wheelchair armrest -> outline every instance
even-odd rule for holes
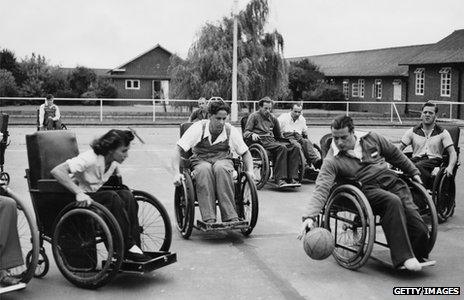
[[[53,179],[39,179],[37,182],[37,187],[39,192],[52,193],[71,193],[67,188],[60,184],[57,180]]]

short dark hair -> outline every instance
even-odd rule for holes
[[[270,103],[271,105],[273,104],[273,100],[270,97],[266,96],[265,97],[259,100],[258,105],[259,107],[263,107],[264,103]]]
[[[438,106],[436,104],[429,101],[425,102],[422,106],[421,111],[422,112],[425,107],[434,107],[435,111],[435,113],[438,113]]]
[[[46,95],[46,99],[49,100],[53,99],[55,97],[51,94],[47,94],[49,95]]]
[[[333,120],[331,123],[331,128],[337,130],[342,129],[346,127],[348,128],[349,132],[354,132],[354,126],[352,118],[346,115],[340,115],[333,119]]]
[[[94,140],[91,144],[91,148],[94,150],[95,154],[104,156],[108,154],[112,150],[114,150],[122,146],[129,146],[130,142],[134,139],[133,133],[129,130],[124,130],[112,129],[99,138]]]
[[[223,110],[227,112],[227,114],[230,114],[231,110],[229,106],[222,100],[211,100],[208,106],[208,111],[210,115],[214,115],[218,113],[219,111]]]

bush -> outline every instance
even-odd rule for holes
[[[15,82],[15,79],[12,73],[12,72],[2,69],[0,69],[0,97],[13,97],[17,95],[17,86]]]
[[[345,101],[345,97],[343,93],[339,91],[337,87],[323,83],[321,83],[313,92],[309,92],[303,93],[303,100],[310,101],[322,101],[326,102],[335,101]],[[313,105],[314,108],[320,108],[326,110],[343,110],[347,107],[342,103],[322,103]]]

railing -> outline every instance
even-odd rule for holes
[[[198,100],[186,99],[123,99],[101,98],[55,98],[55,101],[93,101],[99,103],[99,118],[101,123],[103,120],[104,102],[144,102],[149,103],[152,107],[152,119],[154,123],[156,120],[156,105],[160,106],[164,104],[179,103],[197,103]],[[390,105],[390,122],[393,123],[396,118],[401,125],[402,121],[397,105],[416,105],[419,107],[425,102],[413,102],[391,101],[305,101],[303,102],[298,102],[307,106],[313,104],[315,105],[328,104],[332,105],[337,104],[345,105],[345,113],[348,115],[353,112],[349,109],[354,105]],[[35,98],[15,97],[0,97],[0,107],[3,106],[4,101],[17,101],[19,102],[44,101],[44,98],[34,97]],[[452,119],[453,115],[453,107],[464,104],[460,102],[442,101],[431,101],[440,105],[449,105],[449,119]],[[253,111],[256,111],[258,100],[238,100],[237,103],[252,103],[253,107]],[[276,105],[296,103],[294,101],[275,101]],[[231,102],[231,100],[223,100],[226,102]]]

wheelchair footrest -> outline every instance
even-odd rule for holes
[[[135,262],[128,260],[124,260],[120,269],[121,272],[136,273],[143,274],[155,270],[173,263],[177,261],[177,257],[176,253],[166,252],[144,252],[144,254],[153,258],[144,262]]]
[[[249,223],[248,221],[241,221],[214,223],[206,223],[201,220],[197,220],[197,226],[200,230],[205,231],[214,231],[218,230],[235,229],[241,229],[248,228],[250,224]]]

